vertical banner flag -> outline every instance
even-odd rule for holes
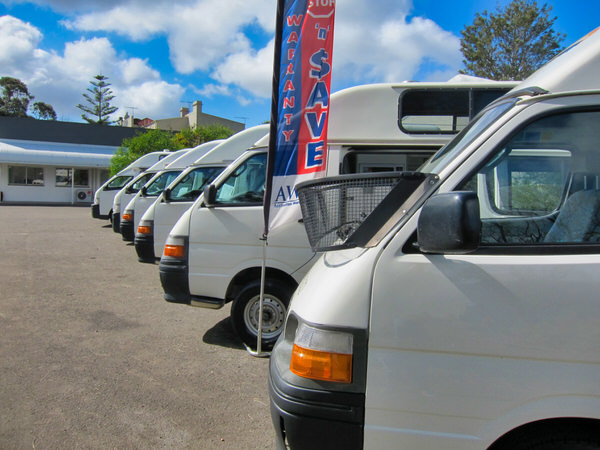
[[[264,237],[273,228],[302,218],[295,186],[299,182],[325,175],[327,163],[327,132],[335,8],[335,0],[278,0],[271,121],[264,208],[265,224]]]

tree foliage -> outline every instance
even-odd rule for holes
[[[0,116],[23,117],[28,117],[28,112],[30,108],[30,103],[35,97],[29,93],[28,88],[25,83],[18,79],[10,77],[2,77],[0,80],[0,86],[1,90],[0,97]],[[45,119],[56,120],[56,114],[52,106],[46,103],[40,102],[36,102],[31,109],[34,117],[41,119]]]
[[[223,139],[233,135],[232,131],[228,128],[221,126],[212,126],[199,127],[192,130],[188,129],[182,131],[175,134],[168,131],[152,129],[146,132],[140,133],[132,138],[125,139],[111,160],[110,172],[111,176],[115,174],[137,159],[145,154],[157,151],[168,150],[172,151],[187,148],[192,148],[203,143],[218,139]]]
[[[219,139],[226,139],[232,135],[232,131],[228,128],[222,125],[210,125],[208,126],[200,127],[192,129],[185,129],[177,133],[174,138],[179,148],[192,148],[206,142]]]
[[[461,49],[464,57],[463,62],[465,66],[461,73],[497,80],[523,80],[561,51],[561,43],[566,35],[555,32],[553,27],[556,17],[550,18],[551,7],[545,3],[540,9],[535,0],[514,0],[504,8],[498,8],[496,13],[488,13],[486,9],[482,14],[477,13],[472,25],[466,26],[462,32]]]
[[[89,93],[82,94],[89,105],[78,104],[77,107],[86,113],[95,117],[95,119],[83,114],[81,116],[86,122],[98,124],[109,124],[113,123],[109,116],[115,112],[118,108],[109,104],[113,100],[115,96],[110,88],[111,84],[107,82],[108,78],[98,73],[90,83],[92,87],[86,89]]]

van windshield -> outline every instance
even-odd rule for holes
[[[439,174],[442,169],[459,154],[485,130],[489,126],[500,117],[513,107],[520,98],[511,98],[496,105],[484,111],[479,115],[460,133],[420,168],[419,171],[425,173],[434,173]]]

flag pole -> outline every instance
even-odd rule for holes
[[[277,144],[277,130],[279,99],[280,68],[281,62],[281,49],[285,0],[277,0],[276,25],[274,50],[271,115],[269,141],[269,148],[267,160],[267,171],[265,183],[265,191],[263,201],[264,229],[261,239],[262,243],[262,252],[261,279],[259,301],[259,312],[257,336],[257,344],[256,351],[246,346],[247,351],[253,356],[258,357],[265,357],[270,355],[270,352],[262,352],[262,334],[264,291],[266,276],[266,255],[268,243],[268,224],[272,185],[272,175],[274,159],[274,155]]]

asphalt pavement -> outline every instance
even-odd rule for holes
[[[89,208],[50,206],[14,206],[0,205],[0,449],[62,449],[75,448],[98,449],[266,449],[274,448],[274,434],[270,420],[267,387],[268,359],[250,356],[230,329],[229,305],[217,311],[170,304],[163,300],[157,266],[139,263],[133,246],[122,241],[120,235],[113,232],[108,221],[92,219]]]

